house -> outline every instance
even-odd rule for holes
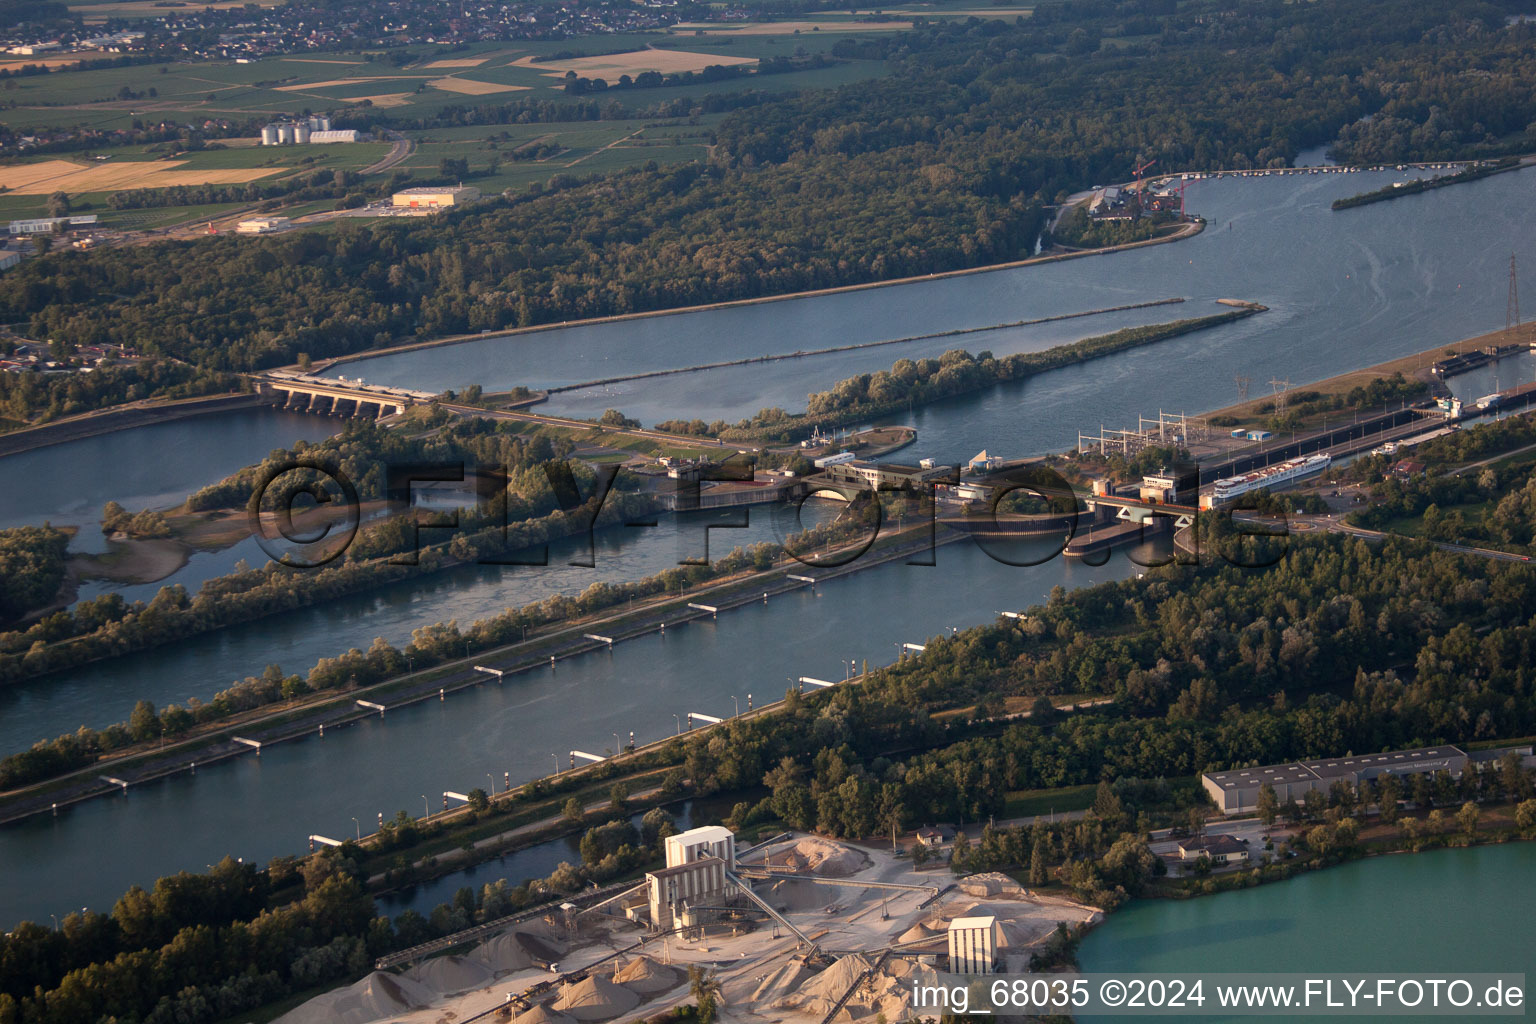
[[[1178,848],[1181,860],[1192,860],[1204,855],[1215,865],[1222,865],[1240,863],[1249,860],[1248,847],[1230,834],[1208,834],[1180,841]]]
[[[1420,460],[1406,459],[1401,459],[1392,467],[1392,474],[1400,479],[1406,479],[1424,474],[1426,470],[1426,464]]]
[[[915,837],[917,843],[931,849],[939,848],[954,837],[953,830],[943,826],[924,826],[916,830]]]

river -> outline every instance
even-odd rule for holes
[[[1536,954],[1526,936],[1536,907],[1536,898],[1527,887],[1536,866],[1536,844],[1514,844],[1370,858],[1277,883],[1187,900],[1138,901],[1111,915],[1084,939],[1077,957],[1084,972],[1187,974],[1195,972],[1337,972],[1342,970],[1431,976],[1451,972],[1514,972],[1536,977]],[[1199,1018],[1203,1020],[1248,1020],[1234,1016]]]
[[[1008,456],[1073,446],[1079,429],[1134,424],[1138,412],[1209,409],[1236,399],[1233,374],[1304,382],[1504,325],[1508,255],[1533,236],[1532,174],[1522,172],[1336,214],[1327,203],[1400,176],[1389,173],[1211,180],[1192,187],[1189,204],[1211,222],[1197,239],[1102,257],[834,295],[485,341],[364,361],[344,372],[419,388],[537,384],[1028,318],[1180,294],[1191,302],[1130,320],[1140,322],[1218,311],[1216,297],[1255,299],[1272,307],[1261,316],[914,412],[920,441],[902,455],[965,459],[982,447]],[[889,660],[894,645],[1040,600],[1051,589],[1122,575],[1131,567],[1120,555],[1099,571],[1059,559],[1027,571],[999,566],[967,544],[941,550],[938,568],[891,566],[687,627],[448,700],[405,709],[337,733],[199,771],[0,832],[0,925],[84,905],[105,906],[128,885],[234,853],[250,859],[301,851],[308,832],[336,835],[432,795],[511,771],[516,780],[545,772],[558,751],[611,744],[613,730],[652,739],[674,727],[668,718],[688,711],[729,712],[731,695],[779,696],[789,675],[838,675],[842,658]],[[293,439],[268,436],[169,458],[133,431],[36,453],[74,487],[3,487],[10,521],[92,521],[104,500],[178,496]],[[619,401],[591,400],[590,409],[614,404],[648,421],[676,416],[741,417],[769,404],[803,408],[804,394],[841,376],[889,365],[905,347],[893,347],[636,382]],[[413,592],[422,615],[386,627],[364,601],[336,620],[314,619],[314,650],[340,651],[362,636],[456,615],[457,583]],[[191,683],[213,688],[275,660],[294,665],[296,628],[263,638],[257,629]],[[132,669],[112,667],[79,693],[111,696],[117,710],[161,669],[160,690],[184,698],[177,651],[147,655]],[[1113,317],[966,337],[964,347],[1005,352],[1101,332]],[[0,479],[23,482],[28,464],[4,459]],[[200,446],[218,421],[204,420],[186,443]],[[557,408],[582,411],[579,393]],[[58,732],[22,726],[24,737]]]

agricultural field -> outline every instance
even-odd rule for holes
[[[76,126],[117,128],[169,118],[195,123],[213,118],[248,123],[313,112],[337,112],[362,106],[393,115],[431,114],[443,107],[502,102],[526,93],[534,99],[564,98],[565,71],[616,81],[621,73],[698,71],[710,65],[747,65],[766,56],[825,53],[842,33],[795,33],[787,24],[777,34],[717,35],[646,33],[569,40],[482,44],[444,54],[427,47],[405,51],[357,52],[270,58],[247,64],[228,62],[184,63],[66,71],[7,79],[0,88],[9,107],[0,117],[17,128]],[[647,105],[673,98],[754,88],[783,90],[830,85],[885,73],[882,62],[853,62],[828,68],[624,93],[626,104]],[[822,24],[875,29],[880,23],[855,21],[826,18]]]
[[[168,160],[164,155],[165,145],[113,149],[109,161],[96,162],[89,153],[62,157],[26,159],[0,163],[0,217],[11,218],[46,216],[49,197],[59,190],[69,195],[74,213],[97,213],[105,224],[130,227],[133,220],[167,221],[153,210],[119,211],[108,206],[111,192],[129,189],[271,181],[295,172],[310,173],[317,170],[358,170],[380,159],[390,149],[387,143],[336,144],[299,147],[236,146],[225,143],[226,147],[179,154]],[[218,204],[218,210],[238,209],[240,205]]]

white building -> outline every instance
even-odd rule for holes
[[[14,220],[9,223],[10,234],[44,234],[53,232],[60,227],[75,227],[95,225],[98,221],[98,216],[94,214],[63,217]]]
[[[966,974],[993,974],[997,942],[997,925],[995,916],[976,917],[956,918],[949,924],[948,939],[951,973]]]
[[[359,141],[360,135],[359,131],[355,129],[312,129],[308,140],[312,144],[351,143]],[[329,119],[325,119],[325,123],[329,123]]]
[[[734,834],[723,826],[703,826],[666,838],[665,845],[667,867],[672,868],[712,857],[720,859],[729,871],[735,871],[735,857]]]
[[[241,221],[237,225],[237,233],[255,235],[273,233],[288,229],[292,225],[288,217],[275,216],[259,217]]]
[[[4,271],[16,265],[20,262],[22,257],[20,252],[16,250],[4,249],[0,249],[0,271]]]

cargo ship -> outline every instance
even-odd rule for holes
[[[1220,504],[1230,501],[1244,494],[1263,488],[1275,489],[1307,476],[1322,472],[1331,465],[1332,457],[1327,454],[1315,454],[1310,456],[1289,460],[1239,476],[1223,479],[1216,482],[1211,493],[1213,503]]]

